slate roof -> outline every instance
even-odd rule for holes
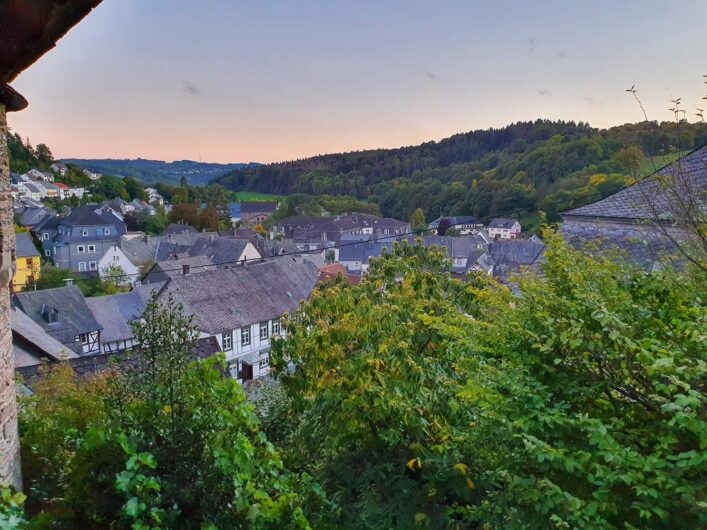
[[[39,257],[40,253],[38,252],[28,232],[20,232],[16,234],[16,257],[21,258]]]
[[[272,214],[276,211],[278,203],[269,201],[246,201],[240,203],[241,207],[240,210],[242,216],[255,214],[260,213],[268,213]]]
[[[483,223],[474,217],[472,216],[444,216],[436,219],[429,224],[430,228],[438,228],[442,219],[448,219],[451,224],[450,228],[458,227],[460,225],[476,225],[483,226]]]
[[[53,215],[50,211],[45,208],[29,208],[21,213],[18,220],[22,226],[34,226],[44,219],[44,218]]]
[[[318,270],[313,264],[299,259],[290,257],[273,260],[269,262],[174,277],[167,282],[159,294],[159,298],[164,298],[171,291],[176,301],[183,304],[186,312],[193,315],[200,331],[215,334],[270,319],[276,318],[296,310],[300,301],[308,298],[318,279]]]
[[[213,237],[215,238],[205,238],[196,242],[188,251],[191,256],[206,256],[209,260],[209,264],[213,263],[218,266],[229,264],[235,264],[239,259],[249,242],[248,240],[244,239]]]
[[[13,348],[15,352],[15,367],[28,366],[39,364],[42,358],[56,361],[66,359],[79,357],[76,353],[69,349],[47,333],[44,329],[28,316],[17,308],[13,307],[10,312],[10,320],[13,337]]]
[[[75,337],[80,334],[103,329],[90,311],[81,291],[76,285],[43,290],[20,292],[15,294],[15,303],[22,311],[38,324],[51,336],[61,343],[66,345],[78,353],[81,353],[81,344],[75,341]],[[55,309],[58,313],[58,322],[49,324],[42,316],[42,311],[45,307],[49,309]]]
[[[493,218],[489,224],[488,228],[506,229],[510,229],[518,221],[515,219],[497,218]]]
[[[617,222],[599,222],[587,220],[568,218],[560,225],[560,232],[568,243],[578,249],[588,249],[588,244],[595,246],[595,250],[602,253],[613,251],[619,252],[619,256],[645,268],[651,268],[653,264],[664,256],[675,257],[677,249],[674,244],[662,231],[651,224],[632,224]],[[678,241],[687,239],[689,236],[676,229],[666,227]]]
[[[87,226],[102,225],[106,224],[106,220],[100,215],[96,213],[94,207],[87,205],[83,205],[73,209],[69,215],[62,219],[61,224],[71,226]]]
[[[657,177],[653,176],[594,203],[570,210],[562,213],[563,218],[576,217],[609,218],[619,220],[642,220],[655,218],[654,213],[668,217],[674,209],[675,199],[665,189],[661,184],[661,177],[668,178],[677,176],[685,180],[688,186],[698,191],[697,198],[703,210],[707,209],[707,197],[705,193],[707,189],[707,146],[703,146],[670,165],[657,172]]]
[[[490,244],[488,252],[494,264],[494,276],[498,277],[502,280],[506,280],[509,275],[519,272],[522,268],[527,267],[536,268],[542,261],[542,256],[545,246],[543,242],[538,240],[528,240],[516,239],[514,240],[507,240],[497,241]]]
[[[165,235],[187,233],[197,233],[198,231],[196,228],[188,224],[174,223],[169,223],[160,235],[164,236]]]
[[[102,328],[101,337],[101,342],[104,343],[133,338],[133,333],[127,321],[120,311],[114,296],[86,297],[86,303],[91,313],[95,319]]]
[[[147,305],[155,294],[163,287],[164,283],[157,283],[148,285],[136,286],[129,292],[111,295],[118,310],[124,319],[129,322],[140,318]]]
[[[156,261],[156,245],[152,245],[141,239],[128,239],[122,238],[119,245],[128,259],[135,265],[139,266]]]
[[[190,274],[211,270],[216,268],[209,257],[201,255],[196,256],[191,256],[175,258],[157,262],[144,279],[145,283],[156,283],[163,282],[170,278],[183,274],[183,268],[185,265],[189,266]]]

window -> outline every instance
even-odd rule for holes
[[[80,255],[81,254],[85,253],[85,246],[83,245],[78,245],[77,247],[77,251]]]
[[[262,368],[267,367],[269,364],[269,357],[267,354],[264,358],[259,360],[259,367]]]
[[[44,240],[48,240],[49,236],[49,234],[45,232],[43,233],[42,234],[42,239]]]
[[[269,321],[265,321],[260,323],[260,339],[263,340],[267,340],[269,336]]]
[[[104,228],[104,232],[103,232],[106,236],[110,235],[110,229],[108,228]]]
[[[80,334],[79,337],[79,339],[83,345],[87,345],[88,344],[89,336],[88,334]]]
[[[31,258],[29,258],[25,260],[26,267],[31,269],[32,267],[33,269],[33,262]]]
[[[222,346],[224,351],[229,351],[233,349],[232,342],[232,335],[229,331],[228,333],[223,333],[222,336]]]
[[[88,230],[86,229],[82,229],[82,236],[86,237],[87,235],[88,237]]]
[[[250,345],[251,341],[250,333],[251,331],[250,326],[246,327],[241,328],[241,345],[244,346]]]
[[[79,262],[78,264],[78,268],[79,272],[83,272],[87,270],[86,267],[86,262]]]
[[[273,319],[272,322],[272,335],[276,335],[280,334],[280,320],[278,319]]]
[[[45,255],[46,257],[50,257],[51,255],[51,250],[45,250]]]
[[[90,261],[89,264],[89,269],[92,270],[97,270],[97,262],[95,261]]]
[[[95,245],[88,245],[88,252],[91,253],[95,253],[96,249],[95,250]]]

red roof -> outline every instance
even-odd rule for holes
[[[330,279],[335,279],[340,274],[352,285],[356,285],[360,283],[361,279],[358,275],[348,273],[347,269],[340,263],[333,263],[335,264],[326,265],[319,268],[319,281],[321,282]]]
[[[54,185],[59,188],[62,189],[69,189],[69,186],[66,184],[58,182],[55,182]]]

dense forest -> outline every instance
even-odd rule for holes
[[[583,122],[537,120],[533,122],[520,122],[498,129],[478,130],[452,136],[437,142],[428,142],[418,146],[323,155],[310,158],[237,170],[215,180],[231,190],[246,190],[280,194],[347,195],[376,204],[384,215],[407,220],[418,206],[431,218],[441,214],[487,216],[542,209],[550,214],[600,198],[616,191],[627,183],[627,177],[635,169],[647,174],[655,166],[672,161],[671,154],[693,149],[707,143],[707,126],[703,123],[693,124],[672,122],[627,124],[607,129],[596,129]]]

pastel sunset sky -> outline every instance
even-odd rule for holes
[[[581,1],[333,0],[106,0],[12,85],[31,102],[27,110],[9,115],[11,127],[34,143],[48,143],[56,157],[186,159],[220,162],[279,161],[323,153],[417,144],[474,129],[503,126],[512,122],[539,118],[583,120],[599,128],[643,119],[640,110],[625,90],[635,84],[652,120],[670,120],[670,99],[680,96],[691,122],[705,92],[702,75],[707,73],[707,1],[609,0]]]

